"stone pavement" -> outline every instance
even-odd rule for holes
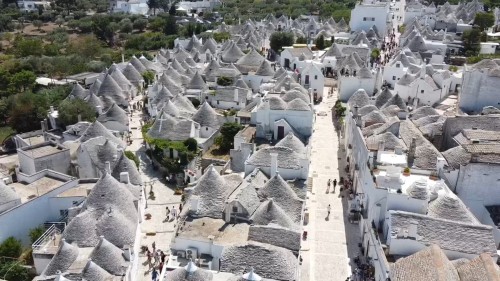
[[[166,185],[160,172],[153,170],[150,159],[146,156],[139,119],[141,119],[142,113],[138,112],[134,112],[131,119],[132,143],[126,149],[133,152],[139,157],[141,164],[140,171],[142,179],[145,184],[145,192],[148,197],[151,189],[151,182],[155,197],[155,201],[148,198],[145,213],[151,215],[151,219],[147,220],[143,219],[141,226],[141,245],[148,246],[151,251],[152,243],[156,242],[156,248],[161,250],[168,255],[171,241],[174,233],[175,223],[170,217],[170,221],[166,221],[165,211],[167,206],[171,209],[175,206],[177,210],[181,200],[181,196],[174,194],[174,187]],[[147,256],[140,255],[139,267],[137,273],[137,280],[142,281],[151,280],[151,270],[147,262]]]
[[[348,223],[346,208],[346,200],[339,197],[339,186],[337,185],[336,192],[332,194],[333,188],[327,193],[327,179],[339,179],[339,159],[344,158],[342,148],[339,153],[339,137],[333,125],[331,109],[337,100],[336,93],[331,97],[324,96],[322,103],[316,106],[316,120],[314,126],[314,133],[310,139],[311,151],[310,178],[312,178],[312,189],[308,194],[306,206],[309,211],[309,223],[303,229],[308,232],[308,239],[302,243],[301,255],[303,259],[301,270],[301,280],[319,281],[330,280],[344,280],[351,275],[350,259],[359,254],[358,242],[360,242],[358,226]],[[328,217],[327,207],[330,203],[332,211]],[[328,88],[325,88],[325,93],[328,93]]]

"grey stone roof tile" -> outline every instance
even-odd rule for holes
[[[260,197],[268,199],[273,198],[274,202],[285,211],[288,216],[296,223],[300,223],[301,214],[304,201],[300,199],[294,191],[282,177],[278,173],[268,181],[258,192]]]
[[[252,224],[259,225],[278,225],[290,229],[298,229],[298,226],[286,212],[277,204],[270,198],[260,204],[260,205],[255,211],[250,218]]]
[[[436,245],[430,245],[430,246],[412,255],[400,259],[391,265],[391,269],[390,274],[391,280],[398,281],[428,281],[432,280],[436,281],[440,280],[453,281],[460,281],[460,278],[453,265],[448,259],[443,251]]]
[[[111,279],[112,275],[103,269],[93,262],[93,261],[89,260],[86,265],[83,271],[82,272],[82,276],[83,280],[102,281],[107,281]]]
[[[200,107],[197,112],[193,115],[192,120],[200,124],[201,126],[208,127],[215,129],[218,129],[222,125],[220,121],[220,115],[212,108],[208,102],[204,102]]]
[[[197,196],[199,201],[198,210],[192,214],[192,216],[199,217],[203,217],[222,218],[226,200],[238,185],[230,185],[215,169],[212,165],[207,168],[205,173],[198,181],[193,190],[193,195]]]
[[[47,276],[55,275],[58,271],[65,272],[77,258],[79,251],[78,247],[72,245],[68,243],[64,239],[59,242],[59,248],[57,252],[50,261],[46,268],[42,273],[42,275]]]
[[[484,253],[488,253],[492,255],[496,255],[496,247],[491,226],[483,225],[469,224],[438,218],[434,218],[429,216],[401,211],[390,211],[391,217],[391,228],[394,233],[390,235],[396,235],[396,230],[408,229],[410,223],[417,223],[417,236],[416,241],[427,246],[434,244],[439,245],[443,250],[469,254],[474,255],[478,255]]]
[[[431,201],[428,206],[428,215],[432,217],[445,219],[453,221],[471,224],[481,224],[468,209],[465,205],[456,195],[452,194],[445,194],[439,196],[434,200]]]
[[[104,238],[101,238],[101,240],[97,246],[95,247],[90,256],[91,260],[108,272],[114,275],[121,276],[125,275],[126,271],[128,267],[128,263],[124,257],[123,249],[122,250],[108,241]]]
[[[249,229],[248,240],[267,244],[275,246],[280,247],[294,251],[300,251],[301,235],[299,231],[293,230],[276,225],[251,225]]]
[[[296,280],[296,271],[299,265],[297,259],[293,253],[289,250],[282,248],[264,244],[251,242],[246,245],[238,245],[225,247],[222,253],[221,260],[221,271],[229,272],[240,275],[244,273],[248,268],[253,267],[263,278],[270,278],[278,280]]]

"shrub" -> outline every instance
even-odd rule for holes
[[[140,161],[138,157],[131,151],[126,151],[124,152],[126,157],[131,160],[134,161],[135,164],[137,169],[139,169],[140,163]]]
[[[233,84],[233,79],[229,77],[223,76],[221,76],[217,78],[217,85],[224,86],[229,86]]]
[[[22,251],[22,246],[21,242],[17,239],[13,237],[10,237],[0,244],[0,256],[6,257],[17,258],[21,255]]]

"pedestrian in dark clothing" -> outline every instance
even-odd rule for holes
[[[337,179],[334,179],[333,182],[334,189],[336,187],[337,183]]]
[[[153,253],[154,252],[156,252],[156,245],[155,240],[152,244]]]
[[[182,204],[183,203],[179,204],[179,215],[182,211],[182,207],[183,208]]]
[[[160,262],[165,263],[165,260],[166,256],[164,252],[162,250],[160,254],[161,260],[162,261]]]
[[[158,275],[158,271],[157,273],[156,269],[153,269],[152,274],[152,281],[157,281]]]

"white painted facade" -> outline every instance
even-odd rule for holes
[[[44,10],[49,9],[50,9],[51,2],[42,0],[43,1],[33,1],[27,0],[29,1],[23,0],[17,2],[19,9],[26,12],[38,12],[39,7],[40,8]]]
[[[17,150],[20,172],[30,175],[43,170],[48,169],[65,174],[69,174],[71,162],[70,154],[70,150],[62,145],[51,142],[46,142],[36,145],[23,147]],[[37,152],[33,153],[30,151],[35,150],[44,149],[44,147],[55,150],[54,152],[46,155],[39,155]]]
[[[391,28],[391,17],[389,6],[389,2],[380,2],[372,4],[365,4],[367,3],[356,4],[355,8],[351,12],[350,27],[351,31],[355,31],[358,32],[363,30],[368,31],[374,24],[377,28],[379,33],[383,38],[387,34],[388,28]]]
[[[199,0],[195,1],[180,1],[177,8],[184,9],[189,12],[192,11],[198,13],[202,12],[206,10],[210,10],[217,6],[221,4],[221,0]]]
[[[110,1],[110,8],[111,12],[116,13],[137,14],[144,15],[148,14],[149,10],[149,6],[147,5],[147,1],[143,0],[135,0],[129,1],[118,0],[114,1]]]
[[[356,76],[348,75],[350,76],[340,75],[338,79],[338,85],[339,99],[342,101],[347,101],[356,91],[360,89],[364,89],[369,96],[373,95],[376,85],[376,75],[374,75],[370,78],[363,78]]]
[[[303,136],[308,137],[312,135],[312,129],[314,118],[314,113],[312,109],[308,111],[277,110],[263,109],[259,109],[257,105],[255,110],[251,113],[251,124],[257,125],[257,136],[266,138],[266,134],[271,134],[273,139],[277,139],[278,137],[277,130],[280,123],[275,123],[279,120],[283,119],[297,132]],[[266,100],[261,102],[267,102]]]
[[[392,65],[388,64],[383,68],[383,80],[393,89],[394,89],[397,82],[403,75],[407,73],[408,69],[408,68],[403,66],[405,65],[398,61]]]
[[[34,198],[0,214],[0,242],[11,236],[15,237],[20,240],[26,246],[30,243],[29,234],[29,230],[38,226],[48,221],[59,221],[61,215],[60,211],[68,209],[73,206],[74,201],[84,200],[82,197],[56,197],[61,193],[70,189],[78,185],[78,180],[54,171],[44,170],[31,175],[25,175],[22,173],[18,173],[18,180],[30,183],[34,183],[36,186],[36,181],[44,177],[48,176],[59,179],[63,181],[60,186],[46,193]]]
[[[323,97],[324,91],[325,78],[321,69],[321,65],[313,62],[309,62],[299,69],[300,77],[300,84],[306,89],[310,89],[315,96],[319,97]]]
[[[481,42],[480,45],[480,54],[495,54],[496,50],[500,44],[499,43],[489,42]]]

